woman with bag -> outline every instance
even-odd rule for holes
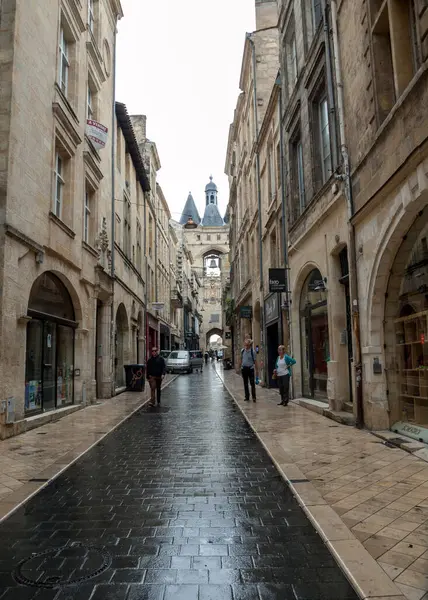
[[[279,404],[284,406],[288,405],[289,399],[289,391],[291,371],[291,367],[296,364],[296,360],[286,354],[285,353],[285,347],[281,344],[278,348],[278,354],[273,375],[273,379],[277,379],[281,400]]]

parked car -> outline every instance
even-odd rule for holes
[[[169,356],[171,352],[171,350],[161,350],[159,355],[165,359],[165,362]]]
[[[190,353],[191,365],[193,369],[200,370],[202,371],[203,367],[203,352],[198,350],[193,350],[195,351],[190,351]]]
[[[168,373],[192,373],[193,370],[190,357],[190,352],[186,350],[178,350],[171,352],[166,360],[166,367]]]

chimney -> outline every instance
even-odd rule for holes
[[[255,0],[256,16],[256,30],[264,29],[271,27],[277,27],[278,23],[278,0]]]
[[[137,142],[140,147],[145,143],[147,138],[146,131],[146,125],[147,119],[146,115],[134,115],[130,117],[134,130]]]

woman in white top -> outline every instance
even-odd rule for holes
[[[278,405],[288,405],[289,399],[289,390],[291,371],[291,367],[296,364],[296,360],[286,354],[284,345],[280,345],[278,348],[278,356],[275,367],[274,374],[276,376],[278,383],[281,401]]]

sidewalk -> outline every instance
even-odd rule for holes
[[[145,393],[126,392],[111,399],[99,401],[95,404],[73,413],[61,419],[25,433],[0,442],[0,521],[7,515],[32,496],[79,458],[85,452],[118,426],[140,407],[147,402],[150,396],[149,387],[146,383]],[[177,376],[167,376],[163,387],[169,385]]]
[[[428,600],[428,463],[399,448],[389,448],[373,434],[340,424],[291,402],[288,407],[278,406],[278,391],[259,388],[257,403],[244,402],[242,379],[232,371],[216,370],[280,471],[287,480],[295,495],[362,598],[389,600]]]

